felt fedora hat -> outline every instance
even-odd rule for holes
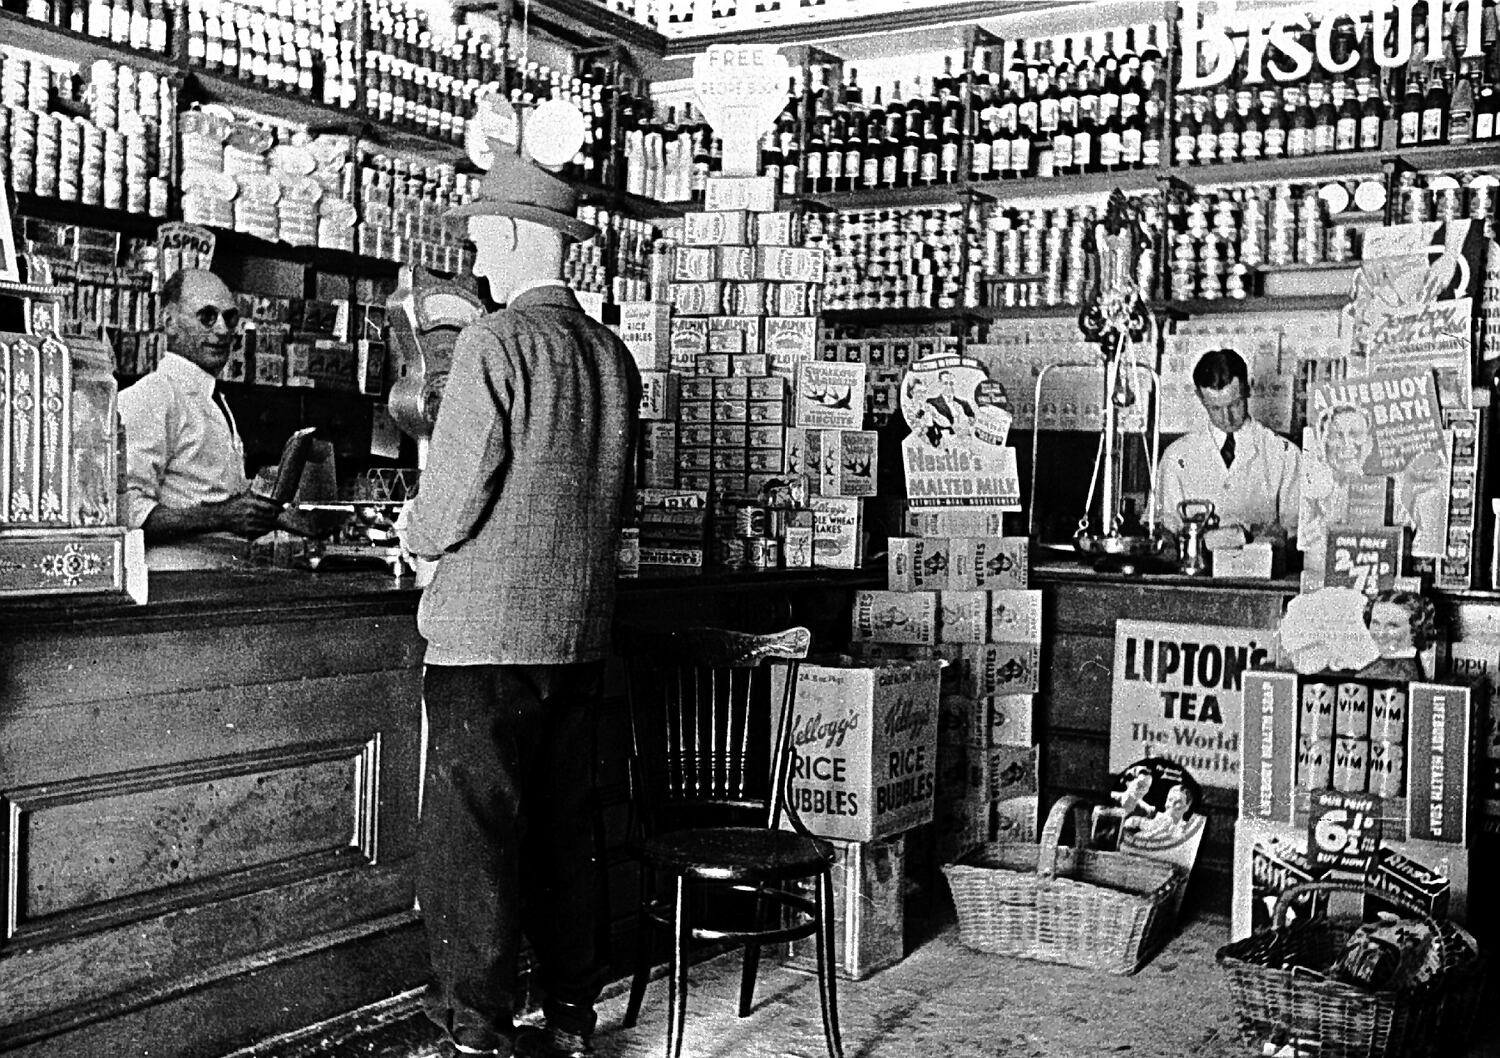
[[[598,233],[598,228],[575,217],[577,195],[571,187],[534,163],[520,156],[508,145],[497,143],[492,166],[481,180],[476,197],[472,201],[451,208],[447,214],[451,219],[485,215],[505,216],[537,223],[562,232],[579,241],[590,239]]]

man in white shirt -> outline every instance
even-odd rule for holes
[[[1193,381],[1208,418],[1208,427],[1179,438],[1164,452],[1158,472],[1159,523],[1175,532],[1183,526],[1178,504],[1185,500],[1212,501],[1221,526],[1242,526],[1252,538],[1285,540],[1297,533],[1300,449],[1250,418],[1248,410],[1248,371],[1244,360],[1232,349],[1207,351],[1194,368]]]
[[[231,566],[244,552],[244,543],[275,528],[280,505],[251,493],[245,474],[243,449],[227,405],[215,397],[215,380],[229,358],[238,318],[235,300],[223,281],[206,270],[184,269],[170,278],[162,290],[161,311],[167,349],[157,369],[121,393],[118,406],[125,431],[126,480],[121,506],[128,527],[144,529],[148,568],[155,570]]]

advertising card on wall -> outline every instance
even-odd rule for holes
[[[1260,629],[1121,620],[1116,623],[1111,709],[1110,769],[1118,772],[1141,758],[1165,757],[1189,768],[1204,786],[1238,789],[1241,757],[1241,711],[1244,671],[1267,663],[1274,654],[1274,632]]]
[[[901,385],[901,411],[912,432],[903,440],[903,459],[908,501],[911,507],[980,506],[1017,510],[1020,505],[1020,486],[1014,450],[1005,445],[1012,423],[1004,388],[990,379],[982,363],[972,357],[944,354],[922,358],[910,367]]]

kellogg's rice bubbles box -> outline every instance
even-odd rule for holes
[[[800,666],[791,735],[790,802],[810,832],[827,838],[865,842],[896,835],[934,819],[940,662],[869,662],[840,657]]]

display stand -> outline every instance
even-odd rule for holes
[[[27,512],[16,508],[29,490],[19,477],[29,464],[32,481],[39,483],[51,472],[56,497],[68,497],[84,465],[111,470],[117,466],[117,431],[112,398],[102,410],[94,404],[74,401],[75,359],[88,355],[55,333],[60,288],[5,280],[0,286],[0,302],[21,300],[26,333],[0,333],[0,396],[5,401],[0,420],[0,485],[8,494],[0,510],[0,598],[98,594],[143,605],[148,598],[143,533],[113,524],[76,524],[75,504],[34,501]],[[75,447],[91,437],[109,448],[96,458],[78,458]],[[112,513],[115,475],[111,473],[98,485],[112,498],[104,507]],[[73,423],[74,416],[101,413],[110,421],[93,424]],[[29,373],[31,378],[23,391],[21,381]],[[104,516],[96,505],[92,517]]]

